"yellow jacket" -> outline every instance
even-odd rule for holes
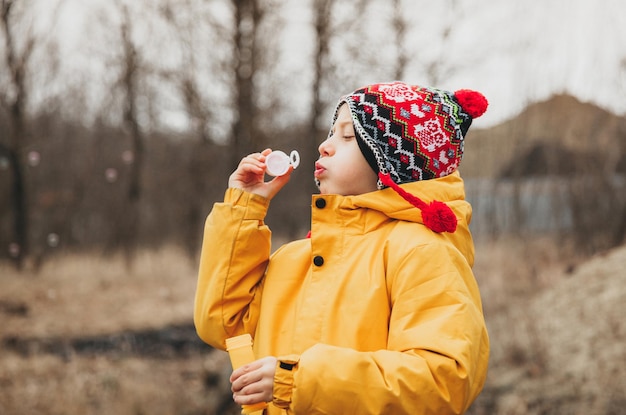
[[[489,345],[478,288],[472,273],[474,250],[468,226],[472,209],[464,199],[464,185],[457,172],[447,177],[402,185],[404,189],[427,202],[434,199],[448,203],[459,220],[456,232],[437,234],[422,225],[420,212],[389,188],[357,196],[314,195],[312,206],[311,237],[284,245],[270,257],[270,231],[263,221],[269,204],[265,198],[235,189],[227,190],[224,203],[216,203],[206,223],[195,304],[194,319],[199,337],[214,347],[224,350],[226,338],[246,333],[253,335],[256,358],[272,355],[295,366],[277,369],[274,387],[274,405],[269,405],[268,414],[373,414],[414,415],[463,413],[481,391],[487,372]]]

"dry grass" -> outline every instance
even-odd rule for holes
[[[587,262],[568,255],[561,242],[548,239],[501,238],[495,241],[478,241],[475,272],[480,285],[492,343],[491,367],[485,391],[471,410],[472,414],[618,414],[626,402],[623,389],[616,386],[626,384],[624,363],[626,284],[626,247]],[[144,252],[138,256],[131,270],[127,268],[122,257],[105,258],[93,255],[69,255],[49,261],[38,274],[17,274],[8,265],[0,265],[0,339],[73,338],[191,323],[197,267],[183,252],[170,248],[157,252]],[[151,414],[201,414],[208,415],[233,413],[233,406],[224,406],[229,398],[227,377],[230,369],[226,353],[213,351],[207,348],[207,353],[165,358],[120,353],[51,355],[43,353],[19,354],[9,349],[0,349],[0,414],[111,414],[128,415]]]
[[[14,355],[4,355],[0,360],[1,373],[0,378],[0,413],[5,414],[105,414],[134,415],[145,414],[206,414],[211,405],[212,396],[207,392],[203,382],[202,358],[166,361],[139,358],[111,359],[104,357],[85,357],[77,356],[67,361],[51,355],[43,355],[26,358]]]
[[[144,252],[137,256],[130,270],[122,257],[104,257],[93,255],[70,255],[59,257],[47,263],[39,273],[17,273],[7,264],[0,266],[0,341],[12,338],[25,339],[40,338],[66,339],[119,333],[124,331],[163,327],[178,324],[190,324],[196,279],[196,267],[183,252],[170,248],[155,252]],[[44,414],[110,414],[129,415],[152,414],[215,414],[216,408],[222,404],[228,386],[225,382],[229,364],[225,353],[212,350],[207,346],[206,354],[198,354],[170,359],[163,359],[123,354],[83,355],[52,355],[34,352],[24,356],[11,350],[0,350],[0,415]]]
[[[474,414],[538,415],[543,414],[621,414],[626,403],[626,348],[626,322],[623,317],[626,313],[626,245],[586,260],[579,257],[564,256],[561,246],[544,241],[535,241],[525,250],[510,241],[499,249],[494,245],[482,253],[492,259],[477,264],[477,272],[484,271],[482,289],[488,326],[492,343],[490,370],[486,387],[473,409]],[[501,262],[497,267],[490,261]],[[533,272],[519,272],[525,268]],[[517,261],[511,259],[519,254]]]
[[[578,264],[588,259],[575,253],[573,246],[565,241],[548,236],[513,236],[509,235],[491,239],[483,239],[476,241],[475,263],[473,270],[480,287],[485,312],[487,316],[495,314],[510,306],[512,302],[525,300],[540,292],[553,286],[575,269]]]
[[[2,287],[0,299],[17,307],[21,304],[27,307],[27,315],[20,318],[0,313],[0,322],[3,337],[14,335],[25,337],[92,335],[106,333],[113,333],[129,329],[153,328],[189,321],[192,314],[197,271],[194,264],[180,251],[172,247],[156,252],[142,252],[136,258],[130,270],[121,256],[107,257],[92,255],[71,255],[57,257],[46,263],[39,273],[16,273],[8,264],[0,265],[0,283]]]

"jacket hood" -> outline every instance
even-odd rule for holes
[[[435,200],[445,203],[451,208],[457,219],[457,230],[453,233],[442,233],[441,235],[450,241],[465,254],[469,261],[473,262],[473,245],[469,227],[471,221],[472,211],[471,205],[465,199],[464,181],[457,171],[447,176],[439,178],[402,184],[402,189],[428,203]],[[385,189],[359,195],[346,197],[346,205],[355,208],[363,208],[379,212],[392,219],[423,224],[422,214],[420,210],[411,204],[390,187]]]
[[[408,183],[400,185],[404,190],[426,202],[437,200],[445,203],[453,210],[459,221],[468,224],[471,218],[471,207],[465,199],[465,194],[463,181],[459,174],[456,172],[450,175],[440,178]],[[413,222],[423,223],[421,211],[415,207],[390,188],[351,197],[355,206],[379,211],[384,213],[390,218]]]

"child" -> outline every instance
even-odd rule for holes
[[[320,145],[314,176],[321,193],[313,196],[310,237],[284,245],[270,256],[270,231],[263,221],[271,199],[287,182],[291,173],[264,182],[265,160],[271,149],[244,157],[230,179],[224,203],[216,203],[206,222],[195,303],[194,319],[199,337],[214,347],[224,350],[226,338],[249,332],[254,339],[255,356],[260,359],[233,372],[231,378],[234,401],[241,405],[270,401],[266,414],[411,414],[463,414],[482,389],[487,369],[489,345],[478,288],[471,270],[475,253],[468,226],[472,209],[464,199],[464,186],[457,169],[462,156],[464,137],[472,121],[485,112],[488,103],[480,93],[464,90],[453,93],[396,82],[366,86],[340,99],[328,138]]]

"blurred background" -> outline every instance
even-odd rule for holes
[[[325,138],[337,98],[365,84],[395,80],[452,90],[467,88],[481,91],[490,101],[489,111],[470,128],[461,170],[474,211],[472,227],[477,249],[475,270],[492,339],[491,369],[485,390],[471,409],[473,414],[620,414],[626,404],[626,325],[623,321],[626,297],[626,7],[621,0],[546,0],[532,5],[511,0],[340,0],[86,0],[0,0],[0,414],[238,414],[230,401],[227,378],[231,370],[224,353],[210,349],[196,338],[191,321],[197,264],[204,221],[213,203],[222,199],[229,175],[244,155],[267,148],[299,151],[302,161],[287,187],[274,199],[267,220],[273,231],[273,246],[307,234],[311,194],[316,192],[312,174],[318,144]]]

